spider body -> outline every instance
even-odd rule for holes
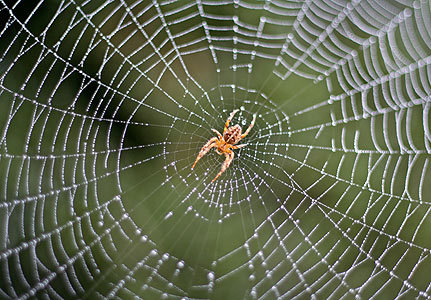
[[[237,125],[230,127],[227,129],[223,136],[224,141],[228,144],[232,144],[233,145],[240,141],[241,139],[242,130],[241,126],[237,124]]]
[[[211,130],[216,133],[217,137],[212,138],[203,146],[198,155],[192,167],[192,170],[196,164],[211,148],[216,147],[216,151],[219,155],[224,154],[226,158],[222,166],[220,171],[217,175],[212,181],[213,182],[228,168],[234,157],[234,152],[230,149],[238,149],[242,147],[246,146],[246,144],[236,145],[240,140],[247,136],[250,131],[254,125],[256,118],[256,113],[253,117],[253,119],[250,125],[243,135],[241,125],[236,125],[229,127],[229,125],[235,114],[239,109],[232,111],[232,112],[227,120],[224,128],[223,135],[219,133],[215,128]]]

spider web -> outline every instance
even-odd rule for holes
[[[0,298],[44,298],[243,299],[276,299],[430,298],[431,235],[431,131],[430,112],[431,78],[431,9],[429,1],[254,1],[250,0],[218,1],[0,1]],[[225,159],[212,150],[190,169],[201,147],[214,135],[211,128],[221,131],[231,110],[240,109],[232,122],[246,128],[257,113],[256,125],[243,141],[247,146],[236,151],[232,164],[217,181],[211,183]]]

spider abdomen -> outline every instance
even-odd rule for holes
[[[237,125],[230,127],[227,130],[224,134],[223,138],[226,143],[230,144],[234,144],[238,142],[241,139],[242,129],[237,123]]]

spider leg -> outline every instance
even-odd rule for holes
[[[217,146],[218,139],[217,137],[213,137],[202,147],[191,169],[193,169],[197,162],[212,148],[216,146]]]
[[[224,139],[223,138],[221,134],[215,129],[210,129],[217,134],[220,140]]]
[[[233,149],[238,149],[246,146],[249,144],[241,144],[239,145],[234,145],[230,147]]]
[[[235,114],[240,110],[238,109],[237,109],[233,111],[232,112],[226,122],[225,125],[223,133],[223,136],[226,131],[229,125],[229,124],[233,118]]]
[[[226,159],[223,164],[220,171],[212,181],[213,182],[228,168],[232,161],[234,157],[234,152],[229,149],[225,152]]]
[[[241,139],[248,135],[248,134],[253,127],[255,123],[256,119],[256,116],[258,115],[254,114],[253,117],[253,119],[247,130],[241,135]]]

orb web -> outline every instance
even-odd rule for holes
[[[32,3],[0,0],[0,224],[0,298],[34,298],[253,299],[430,298],[431,282],[426,270],[430,267],[430,184],[431,6],[427,1],[184,1],[40,1]],[[238,124],[245,130],[256,113],[256,122],[228,169],[212,183],[225,158],[212,150],[190,169],[202,146],[213,136],[212,128],[222,131],[227,118],[234,109],[239,109],[230,125]]]

